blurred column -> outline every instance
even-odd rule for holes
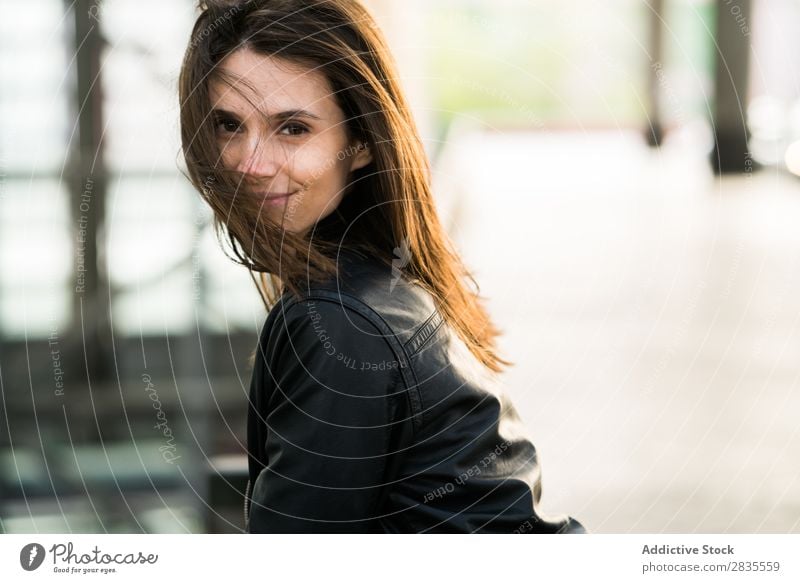
[[[104,380],[110,376],[108,368],[111,359],[108,354],[110,341],[108,289],[101,258],[100,239],[105,215],[106,179],[103,151],[102,95],[100,78],[103,41],[100,33],[99,16],[100,11],[99,0],[65,1],[66,10],[72,9],[74,21],[74,49],[76,72],[75,95],[73,105],[76,118],[77,138],[72,138],[69,166],[73,172],[70,178],[70,205],[75,233],[74,243],[76,260],[73,264],[76,271],[73,304],[72,332],[80,339],[72,346],[80,346],[86,361],[86,375],[92,382]],[[77,259],[81,254],[83,259],[81,268]],[[84,358],[75,358],[76,363]]]
[[[712,165],[716,174],[737,172],[742,173],[752,167],[752,161],[749,153],[746,121],[747,95],[749,68],[751,12],[751,0],[717,0],[714,93],[713,116],[712,120],[715,139],[715,144],[711,157]]]
[[[659,146],[663,139],[663,127],[661,111],[661,97],[660,82],[658,74],[663,65],[664,0],[647,0],[648,16],[648,51],[650,58],[648,65],[647,108],[648,126],[645,131],[648,142],[651,146]]]

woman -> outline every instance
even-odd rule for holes
[[[251,383],[248,428],[250,483],[244,499],[247,532],[585,532],[581,524],[570,517],[544,518],[538,508],[541,490],[536,451],[499,382],[499,374],[509,363],[496,353],[496,330],[477,294],[465,284],[471,278],[443,230],[436,213],[427,160],[385,41],[369,13],[355,0],[252,0],[245,2],[203,2],[179,77],[182,143],[190,179],[214,211],[218,233],[225,232],[238,262],[248,267],[270,312],[259,337]]]

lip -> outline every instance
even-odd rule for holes
[[[275,205],[280,205],[290,197],[298,193],[293,191],[292,193],[281,193],[277,194],[271,193],[265,193],[265,200],[266,204]]]

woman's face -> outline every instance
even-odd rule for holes
[[[371,151],[349,136],[343,111],[337,104],[324,73],[279,58],[261,55],[243,47],[229,55],[218,65],[229,77],[232,86],[217,79],[210,80],[209,88],[217,138],[224,166],[245,173],[246,190],[257,194],[263,201],[262,209],[267,216],[288,231],[298,233],[305,232],[335,209],[343,197],[352,171],[367,165],[372,161]],[[239,94],[235,89],[244,92],[250,100]]]

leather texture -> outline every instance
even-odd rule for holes
[[[421,286],[406,279],[398,270],[352,252],[344,252],[338,257],[339,269],[335,280],[306,289],[300,298],[286,292],[269,314],[260,334],[251,384],[248,423],[249,478],[245,507],[246,532],[260,533],[584,533],[586,527],[567,514],[549,518],[540,512],[541,473],[534,445],[497,376],[480,364],[438,312],[430,295]]]

